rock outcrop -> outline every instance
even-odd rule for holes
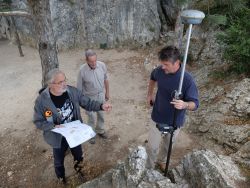
[[[147,188],[145,187],[151,188],[155,187],[159,188],[168,187],[176,187],[175,184],[171,183],[170,179],[166,178],[162,174],[155,170],[146,168],[147,161],[147,157],[148,158],[145,147],[139,146],[134,150],[132,151],[125,162],[119,162],[116,168],[110,170],[104,174],[102,176],[79,186],[79,188],[94,188],[98,187],[107,188],[113,187],[114,188]]]
[[[219,144],[226,148],[231,150],[231,152],[236,152],[248,141],[250,133],[250,125],[247,120],[250,114],[249,111],[250,106],[249,104],[250,78],[246,78],[234,84],[221,86],[222,85],[218,85],[214,87],[208,87],[201,91],[201,104],[200,108],[196,114],[192,114],[192,116],[189,116],[190,124],[197,125],[199,131],[205,134],[205,136],[216,141]]]
[[[79,188],[94,188],[98,187],[107,188],[113,187],[114,188],[163,188],[167,187],[171,188],[186,187],[197,187],[201,188],[206,187],[221,187],[219,188],[237,187],[235,183],[246,180],[241,175],[237,166],[229,157],[218,155],[208,150],[201,150],[192,152],[186,155],[179,166],[171,170],[171,174],[175,182],[173,184],[170,179],[163,176],[160,172],[146,167],[147,159],[147,154],[145,148],[139,145],[134,151],[132,151],[125,162],[120,162],[115,168],[110,170],[98,178],[80,185]]]
[[[186,155],[179,166],[177,166],[172,172],[174,177],[174,181],[180,184],[188,184],[188,187],[208,188],[217,187],[228,187],[226,188],[232,187],[236,187],[237,182],[244,181],[244,178],[240,174],[239,168],[237,166],[230,157],[225,156],[217,155],[211,151],[207,150],[201,150],[199,151],[195,151]]]

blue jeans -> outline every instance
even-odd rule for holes
[[[57,177],[60,178],[64,178],[65,176],[65,172],[64,163],[65,153],[67,150],[69,146],[64,136],[62,139],[61,146],[61,148],[53,148],[54,164],[55,172]],[[80,144],[79,146],[73,147],[75,148],[70,148],[72,154],[74,158],[74,161],[81,162],[83,159],[83,154],[82,149]]]

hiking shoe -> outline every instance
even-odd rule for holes
[[[67,183],[66,178],[65,177],[62,177],[58,178],[58,184],[62,185],[66,185]]]
[[[75,161],[74,164],[74,169],[78,172],[79,172],[83,169],[84,165],[83,160],[81,161]]]
[[[103,134],[98,133],[98,134],[101,138],[106,139],[108,138],[108,136],[106,132],[102,133]]]
[[[91,144],[95,144],[95,137],[94,137],[90,139],[89,142]]]

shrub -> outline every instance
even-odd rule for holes
[[[250,10],[249,8],[245,8],[240,11],[236,13],[233,17],[229,17],[229,21],[228,26],[225,30],[218,35],[218,39],[220,43],[224,45],[224,58],[227,59],[230,64],[230,68],[235,72],[241,74],[241,73],[245,73],[250,76],[250,21],[249,23],[250,17]]]

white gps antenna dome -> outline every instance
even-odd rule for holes
[[[181,12],[181,19],[183,24],[189,24],[188,33],[187,45],[186,46],[184,57],[182,68],[181,77],[180,79],[178,91],[175,93],[175,97],[177,100],[181,94],[182,86],[183,82],[184,74],[187,58],[188,51],[190,40],[192,28],[192,25],[197,25],[201,23],[205,16],[206,15],[202,12],[197,10],[185,10]]]
[[[183,24],[200,24],[204,18],[205,16],[206,15],[202,12],[197,10],[185,10],[181,12],[181,19]]]

